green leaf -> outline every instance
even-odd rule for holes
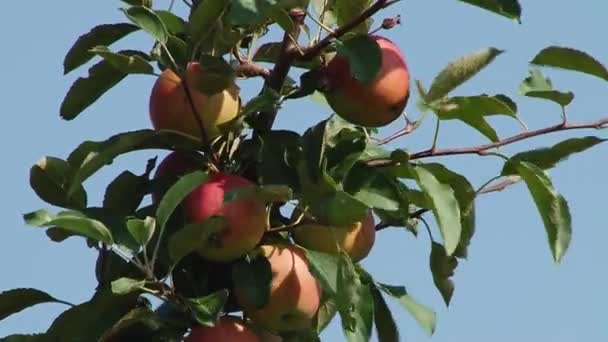
[[[468,54],[449,63],[435,78],[426,96],[425,101],[431,103],[442,98],[477,74],[494,60],[499,55],[504,51],[493,47],[490,47]]]
[[[128,278],[124,277],[111,282],[111,288],[113,293],[119,295],[124,295],[141,290],[145,286],[146,282],[145,280]]]
[[[247,306],[254,309],[262,307],[268,303],[273,275],[270,264],[267,258],[257,255],[257,256],[240,260],[232,266],[232,278],[233,282],[239,291],[239,295]]]
[[[274,130],[261,137],[262,144],[257,167],[258,176],[261,184],[282,184],[291,186],[295,191],[299,191],[299,184],[297,172],[295,166],[300,153],[300,135],[296,132],[281,130]]]
[[[26,288],[19,289],[15,289],[6,291],[0,293],[0,321],[12,315],[30,307],[40,304],[47,303],[62,303],[61,301],[42,291],[36,289]]]
[[[333,226],[345,226],[360,221],[366,217],[370,208],[344,191],[337,191],[334,193],[324,198],[320,207],[320,212],[321,220]]]
[[[453,189],[449,184],[441,182],[434,173],[435,169],[428,168],[424,165],[420,165],[413,169],[416,180],[431,205],[431,208],[437,220],[444,242],[447,254],[452,256],[459,244],[462,231],[461,214],[459,204]]]
[[[225,221],[223,217],[219,216],[213,216],[201,222],[191,223],[180,229],[171,236],[169,240],[169,255],[174,264],[177,264],[181,259],[205,245],[205,241],[213,234],[219,233],[224,229]]]
[[[148,8],[152,6],[152,0],[120,0],[123,2],[128,4],[132,6],[143,6],[148,7]]]
[[[570,244],[572,231],[570,210],[567,202],[563,196],[556,191],[550,179],[542,169],[528,162],[521,162],[517,168],[518,173],[526,183],[529,190],[534,200],[544,223],[551,251],[555,262],[560,263]]]
[[[137,26],[127,23],[118,23],[116,24],[107,24],[96,26],[87,33],[79,37],[66,55],[63,63],[64,67],[64,75],[74,70],[87,62],[96,55],[88,50],[96,46],[108,46],[114,43],[133,32],[139,29]]]
[[[503,115],[517,119],[517,105],[508,97],[502,94],[491,96],[485,95],[474,96],[456,97],[450,98],[440,104],[436,110],[438,117],[442,120],[460,120],[464,122],[477,130],[489,139],[494,142],[499,140],[497,133],[487,121],[485,117],[497,115]]]
[[[554,102],[564,107],[570,104],[574,98],[574,93],[570,92],[563,92],[554,90],[550,79],[545,77],[539,69],[532,69],[530,72],[530,76],[523,80],[519,87],[519,93],[524,96],[546,99]]]
[[[551,147],[541,148],[518,153],[511,157],[505,164],[501,173],[502,176],[506,176],[518,174],[517,168],[520,162],[527,162],[535,165],[544,170],[550,169],[554,167],[560,162],[565,160],[572,155],[576,153],[582,152],[608,140],[593,136],[587,136],[587,137],[567,139]]]
[[[337,278],[339,257],[329,254],[312,250],[304,249],[305,251],[310,271],[319,282],[323,290],[327,292],[330,296],[335,296],[338,292]]]
[[[278,61],[281,51],[282,43],[265,43],[258,47],[254,53],[252,59],[253,62],[275,63]],[[321,64],[321,61],[319,57],[316,57],[311,60],[304,61],[296,60],[294,61],[293,66],[300,68],[307,69],[313,69]]]
[[[40,210],[23,215],[23,218],[26,223],[33,226],[42,227],[56,226],[61,228],[104,243],[110,245],[114,243],[112,235],[110,231],[102,222],[88,218],[82,213],[75,211],[65,211],[55,215],[50,214],[45,210]]]
[[[125,171],[118,175],[107,187],[104,196],[103,203],[103,207],[112,210],[117,213],[127,216],[136,211],[140,205],[144,197],[148,192],[150,174],[155,165],[155,159],[151,159],[148,163],[145,173],[138,176],[129,171]]]
[[[155,74],[153,66],[147,61],[151,59],[142,52],[137,54],[127,55],[124,54],[111,52],[107,46],[101,46],[101,45],[90,49],[89,51],[100,56],[117,70],[125,74],[142,74],[153,75]]]
[[[223,0],[207,0],[200,3],[196,9],[190,14],[190,32],[192,41],[196,43],[204,40],[208,36],[230,2]]]
[[[479,7],[510,19],[514,19],[519,23],[521,23],[522,8],[518,1],[519,0],[460,0],[460,1]]]
[[[336,42],[337,55],[348,60],[352,76],[363,84],[369,84],[375,79],[382,65],[382,53],[378,44],[374,39],[366,35],[357,35],[340,43]]]
[[[159,17],[167,29],[168,33],[172,35],[176,35],[185,33],[189,25],[180,17],[173,13],[169,11],[163,10],[155,10],[156,15]]]
[[[157,208],[156,215],[157,224],[160,228],[161,232],[161,236],[170,217],[175,210],[188,195],[196,188],[202,184],[207,180],[208,174],[202,171],[194,171],[196,172],[189,173],[183,176],[174,184],[169,188],[162,198]]]
[[[119,71],[115,68],[106,60],[103,60],[89,68],[88,77],[80,77],[72,84],[61,105],[60,110],[61,117],[66,120],[71,120],[77,117],[83,111],[95,102],[108,91],[125,78],[127,74]],[[120,52],[127,55],[131,54],[127,51]]]
[[[229,87],[234,83],[236,76],[235,70],[221,57],[217,57],[209,55],[202,55],[199,59],[201,70],[196,85],[197,89],[210,96],[221,92]]]
[[[48,336],[45,334],[34,334],[30,335],[20,334],[13,334],[15,335],[11,335],[1,338],[0,337],[0,342],[48,342]]]
[[[446,248],[440,244],[433,242],[432,245],[432,249],[430,255],[430,268],[432,273],[434,284],[439,291],[447,306],[449,306],[454,290],[454,283],[450,278],[454,275],[454,271],[458,264],[458,260],[453,256],[446,255]]]
[[[113,326],[103,334],[98,342],[109,342],[129,340],[131,336],[137,336],[138,339],[144,341],[153,341],[176,342],[180,340],[174,331],[173,336],[168,332],[167,325],[155,312],[146,307],[139,307],[130,311],[124,316]]]
[[[400,342],[399,330],[391,311],[381,293],[375,288],[372,292],[374,303],[374,321],[379,342]]]
[[[333,299],[325,299],[320,306],[315,317],[315,329],[317,333],[321,333],[331,322],[335,316],[337,312],[337,305]]]
[[[138,219],[132,219],[127,221],[127,228],[132,237],[142,246],[146,246],[151,239],[154,234],[156,227],[156,222],[155,218],[147,216],[144,220]]]
[[[423,167],[432,173],[436,177],[438,181],[444,184],[448,184],[453,190],[454,194],[459,206],[462,230],[459,243],[454,253],[454,256],[466,258],[468,253],[467,249],[474,234],[475,230],[475,199],[476,195],[475,190],[467,178],[448,169],[441,164],[437,163],[424,164]]]
[[[608,81],[608,71],[604,65],[586,52],[567,47],[551,46],[542,50],[534,57],[530,63],[541,66],[559,68],[579,72],[598,77],[604,80]]]
[[[378,289],[390,296],[398,300],[399,304],[408,311],[423,329],[430,335],[434,333],[436,325],[436,314],[432,310],[425,306],[420,304],[412,297],[408,293],[404,286],[393,286],[379,283],[377,285]]]
[[[134,6],[136,7],[123,8],[121,9],[128,19],[155,39],[163,44],[167,43],[168,35],[168,31],[162,20],[160,18],[154,11],[148,8],[140,6]]]
[[[335,0],[333,8],[335,13],[338,25],[342,26],[349,22],[358,16],[371,5],[371,0]],[[361,24],[355,28],[351,31],[356,33],[367,34],[372,23],[371,19],[367,19]]]
[[[293,196],[293,191],[288,186],[280,185],[251,185],[249,186],[241,187],[225,193],[224,198],[224,203],[230,202],[236,200],[255,200],[265,204],[275,202],[286,202],[292,200]]]
[[[135,131],[118,134],[104,141],[97,142],[93,141],[85,141],[78,148],[72,152],[68,158],[68,163],[72,166],[73,172],[69,193],[74,193],[81,185],[88,178],[104,166],[112,163],[115,158],[122,154],[134,151],[149,149],[162,149],[169,150],[178,149],[191,150],[196,148],[200,143],[197,139],[187,135],[172,131],[157,131],[149,129]]]
[[[288,12],[280,7],[273,7],[269,14],[273,21],[275,21],[284,31],[292,33],[295,29],[295,25]]]
[[[138,295],[133,294],[122,296],[113,294],[110,289],[104,289],[96,293],[91,300],[70,309],[58,316],[47,331],[48,341],[98,341],[100,337],[127,313],[137,306],[138,299]]]
[[[40,198],[49,204],[65,208],[74,209],[81,209],[85,207],[87,202],[87,194],[82,186],[78,187],[72,196],[68,194],[70,171],[70,165],[65,161],[61,159],[53,157],[44,157],[31,167],[29,181],[31,187]]]
[[[342,323],[343,332],[349,342],[365,342],[370,340],[372,334],[374,310],[372,293],[369,285],[363,283],[361,278],[350,258],[342,251],[339,258],[337,287],[340,289],[336,296],[336,300]]]
[[[278,108],[278,104],[280,99],[280,95],[275,91],[271,89],[264,89],[260,94],[254,97],[247,102],[241,111],[242,115],[248,115],[255,112],[269,110],[273,110]]]
[[[266,19],[276,3],[276,0],[233,0],[231,3],[231,7],[228,14],[228,18],[231,24],[237,26],[243,26],[254,25],[262,22]]]

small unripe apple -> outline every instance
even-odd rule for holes
[[[261,240],[267,228],[267,217],[265,204],[257,200],[249,198],[238,198],[224,204],[225,194],[234,190],[255,184],[249,180],[237,175],[222,173],[215,173],[210,175],[205,182],[188,194],[182,203],[184,216],[186,223],[201,222],[213,216],[221,216],[225,220],[221,231],[212,234],[205,240],[197,251],[200,255],[209,260],[223,262],[232,261],[242,256],[255,247]],[[155,177],[174,175],[178,177],[194,171],[197,166],[191,159],[187,159],[184,154],[174,152],[165,158],[160,164]]]
[[[243,289],[239,286],[248,286],[244,284],[235,284],[235,292],[237,300],[251,319],[257,324],[272,331],[281,332],[297,331],[309,328],[320,304],[321,295],[321,288],[315,277],[310,273],[307,260],[304,252],[300,247],[293,245],[265,245],[261,247],[262,254],[270,264],[272,275],[270,294],[267,302],[262,308],[253,308],[251,304],[247,302],[243,294]]]
[[[330,61],[323,71],[327,84],[325,96],[329,104],[336,114],[354,124],[369,127],[382,127],[396,120],[403,112],[407,104],[410,93],[410,76],[405,58],[398,46],[388,39],[378,36],[371,36],[379,45],[382,56],[382,62],[381,67],[376,76],[369,84],[364,84],[352,76],[350,65],[347,59],[338,55]]]
[[[235,317],[230,317],[226,316],[219,319],[215,326],[212,327],[200,326],[193,327],[191,332],[185,340],[187,342],[220,342],[224,341],[243,342],[261,342],[261,339],[257,336],[253,330],[240,320]]]
[[[201,134],[200,127],[193,113],[192,108],[184,88],[185,84],[175,72],[168,68],[157,78],[151,92],[149,102],[149,113],[152,124],[155,129],[165,129],[179,131],[200,138]],[[196,85],[199,83],[204,71],[197,62],[188,65],[186,74],[190,93],[198,114],[204,126],[208,138],[212,139],[222,133],[218,126],[236,118],[240,110],[239,87],[234,83],[225,90],[210,96],[199,90]]]
[[[372,211],[361,221],[342,227],[335,227],[327,225],[315,223],[305,224],[294,230],[293,238],[295,242],[304,247],[309,249],[332,254],[338,253],[337,245],[348,254],[353,261],[356,262],[363,260],[370,252],[375,242],[375,237],[376,231]]]

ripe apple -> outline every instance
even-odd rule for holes
[[[243,322],[235,317],[224,316],[218,320],[218,321],[214,327],[198,326],[194,327],[185,341],[188,342],[218,342],[222,341],[247,342],[261,342],[261,339],[256,335],[254,331]]]
[[[207,181],[196,188],[186,197],[182,203],[186,223],[203,221],[213,216],[222,216],[224,220],[224,225],[220,231],[210,235],[197,251],[203,257],[209,260],[221,262],[227,262],[237,259],[255,247],[261,240],[267,228],[267,217],[265,204],[257,200],[246,198],[237,199],[224,203],[225,194],[242,187],[253,185],[251,181],[240,176],[226,173],[214,173],[209,176]],[[197,167],[182,155],[174,152],[165,158],[157,170],[156,177],[175,174],[183,175],[193,171]]]
[[[152,124],[155,129],[166,129],[179,131],[200,138],[200,128],[192,112],[192,108],[185,91],[183,82],[175,72],[167,67],[157,79],[152,89],[149,101],[149,113]],[[240,109],[239,88],[235,83],[221,92],[210,96],[199,90],[196,86],[199,82],[204,72],[199,63],[195,62],[189,64],[187,68],[187,79],[190,92],[198,114],[204,126],[209,139],[213,139],[221,134],[218,125],[232,121],[238,114]]]
[[[321,288],[315,277],[310,273],[307,260],[304,252],[300,247],[293,245],[263,245],[261,249],[262,254],[269,261],[273,277],[268,301],[262,308],[253,308],[244,297],[243,290],[240,286],[246,286],[246,284],[235,284],[235,292],[237,300],[247,314],[254,322],[267,329],[277,332],[286,332],[302,330],[310,327],[313,319],[320,305],[321,293]]]
[[[387,125],[395,120],[403,113],[410,95],[410,77],[405,58],[398,46],[388,39],[378,36],[369,36],[378,43],[382,54],[382,65],[375,78],[370,84],[364,84],[352,76],[349,62],[346,58],[339,56],[334,57],[322,71],[327,82],[327,89],[325,96],[332,109],[341,117],[354,124],[369,127],[381,127]]]
[[[306,248],[332,254],[338,253],[337,244],[349,255],[354,262],[360,261],[368,255],[374,245],[376,232],[372,211],[361,221],[342,227],[335,227],[327,225],[315,223],[305,224],[295,229],[293,236],[296,243]]]

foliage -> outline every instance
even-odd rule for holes
[[[490,140],[481,146],[440,149],[435,146],[420,152],[386,149],[386,142],[374,138],[376,130],[350,123],[336,114],[301,132],[272,130],[273,121],[285,101],[308,96],[313,98],[327,90],[319,71],[335,54],[350,61],[352,76],[364,83],[372,82],[381,68],[382,58],[377,44],[368,38],[376,14],[397,1],[343,0],[282,1],[276,0],[193,0],[186,18],[154,6],[151,1],[124,1],[124,23],[98,25],[78,38],[64,59],[64,73],[71,73],[92,62],[88,75],[75,81],[62,102],[59,115],[66,120],[74,120],[121,81],[135,75],[156,75],[168,67],[184,78],[187,62],[198,61],[208,72],[206,80],[197,89],[210,96],[225,89],[236,79],[264,77],[264,88],[259,95],[243,103],[239,118],[214,141],[165,130],[144,130],[119,133],[103,141],[85,141],[65,158],[46,156],[31,167],[30,184],[40,199],[63,210],[55,213],[42,209],[23,215],[29,225],[45,228],[52,241],[60,242],[71,236],[83,237],[89,247],[100,251],[96,268],[99,286],[90,301],[74,306],[36,289],[19,289],[0,293],[0,320],[36,304],[55,302],[71,305],[43,335],[11,335],[2,341],[121,340],[179,341],[193,325],[213,326],[223,314],[241,311],[233,296],[234,283],[247,284],[246,297],[258,307],[266,303],[272,278],[268,263],[253,251],[235,261],[217,263],[203,260],[194,253],[199,243],[222,230],[225,221],[218,215],[201,222],[185,223],[180,205],[191,191],[208,180],[208,174],[218,170],[239,173],[257,184],[229,194],[223,201],[256,200],[267,205],[269,226],[263,241],[293,244],[289,233],[304,220],[315,220],[339,227],[360,221],[370,209],[380,219],[375,230],[399,226],[417,235],[419,223],[425,224],[431,239],[429,265],[435,285],[448,306],[456,290],[452,278],[460,260],[465,259],[475,231],[475,202],[493,182],[476,191],[466,177],[439,163],[426,162],[428,157],[464,154],[492,155],[505,159],[502,171],[491,180],[524,180],[546,228],[548,245],[555,262],[560,262],[569,247],[572,233],[569,205],[545,172],[571,155],[603,143],[606,139],[590,136],[569,139],[550,147],[520,152],[510,157],[495,152],[498,147],[544,134],[567,130],[607,127],[608,120],[572,124],[565,115],[575,93],[555,90],[550,79],[537,68],[522,72],[521,95],[552,101],[562,108],[562,123],[502,139],[486,118],[499,114],[521,122],[516,102],[505,94],[450,96],[453,91],[507,53],[492,46],[455,59],[436,75],[427,92],[421,81],[416,81],[421,112],[432,112],[437,121],[461,120]],[[342,251],[334,255],[306,249],[309,268],[323,290],[323,302],[310,329],[289,335],[313,340],[336,315],[340,317],[347,341],[368,341],[374,328],[381,341],[398,341],[400,333],[386,300],[395,299],[430,335],[436,330],[435,313],[415,300],[403,286],[384,285]],[[203,161],[203,169],[186,174],[168,186],[151,176],[157,160],[152,157],[141,176],[126,170],[108,185],[101,208],[89,203],[83,182],[122,154],[142,150],[192,151]],[[588,53],[569,47],[551,46],[541,50],[529,63],[538,67],[560,68],[608,80],[608,70]],[[519,22],[522,10],[518,1],[462,1]],[[149,51],[131,50],[113,51],[110,46],[135,31],[143,31],[155,40]],[[264,40],[270,29],[286,31],[283,43]],[[163,185],[165,192],[152,206],[141,206],[144,196],[158,194]],[[441,240],[435,240],[424,214],[433,214]],[[144,295],[156,296],[165,302],[157,311],[151,308]],[[299,83],[289,77],[292,66],[305,70]],[[308,35],[308,45],[293,47],[300,34]],[[408,134],[419,126],[409,121],[407,127],[396,136]],[[290,218],[282,215],[280,209],[296,208]],[[273,70],[267,70],[256,62],[273,63]],[[320,27],[318,36],[312,35],[309,25]]]

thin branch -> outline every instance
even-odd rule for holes
[[[305,50],[303,55],[299,57],[299,59],[308,60],[313,58],[320,54],[322,50],[328,47],[334,39],[338,38],[351,31],[381,10],[397,2],[398,1],[384,0],[376,0],[375,3],[352,20],[334,31],[321,40]]]
[[[248,78],[257,77],[263,77],[266,81],[270,76],[270,71],[260,65],[255,63],[250,60],[245,56],[236,48],[232,50],[235,58],[239,63],[238,67],[236,68],[236,72],[237,76]]]
[[[441,149],[430,149],[414,153],[409,156],[411,160],[433,157],[453,155],[462,155],[469,154],[486,155],[490,154],[489,150],[511,144],[517,142],[546,134],[570,130],[585,129],[599,129],[608,128],[608,117],[591,122],[573,123],[562,123],[536,130],[528,131],[518,134],[496,142],[492,143],[469,147]],[[372,167],[384,167],[396,165],[399,163],[389,159],[377,159],[368,161],[366,165]]]

